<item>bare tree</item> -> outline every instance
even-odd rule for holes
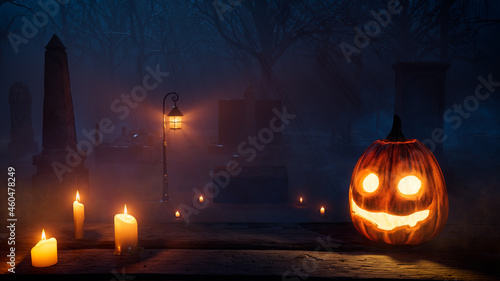
[[[127,8],[122,1],[94,1],[86,0],[77,3],[78,7],[73,11],[78,14],[72,14],[72,19],[74,23],[78,28],[74,31],[80,34],[76,42],[79,46],[81,50],[94,59],[95,61],[100,63],[109,76],[113,83],[115,76],[115,71],[118,67],[126,62],[128,58],[130,34],[129,18],[127,12]]]
[[[466,55],[470,56],[470,48],[475,40],[477,27],[468,23],[468,18],[473,14],[480,3],[470,0],[441,0],[437,1],[423,0],[414,1],[406,0],[401,0],[402,11],[398,16],[394,16],[391,22],[382,35],[373,41],[373,46],[381,55],[394,54],[395,61],[408,61],[428,59],[436,59],[446,62],[450,62],[455,59],[466,59]]]
[[[12,13],[11,17],[7,17],[2,20],[7,21],[0,24],[0,72],[3,65],[3,55],[2,51],[4,46],[8,43],[11,45],[17,45],[15,48],[19,47],[20,42],[20,38],[23,38],[23,43],[28,40],[26,38],[22,37],[21,33],[20,28],[16,28],[16,22],[21,18],[27,15],[31,15],[35,13],[34,8],[25,1],[11,0],[0,0],[0,9],[4,10],[8,9],[12,9],[12,11],[18,11],[16,12],[8,12],[9,14]]]
[[[285,97],[273,71],[275,64],[290,46],[299,40],[324,32],[349,6],[349,1],[318,1],[282,0],[273,1],[267,0],[231,1],[222,3],[221,0],[200,0],[194,2],[199,12],[210,25],[214,27],[226,42],[250,55],[257,60],[260,68],[262,79],[261,95],[269,96],[271,90],[283,97]]]

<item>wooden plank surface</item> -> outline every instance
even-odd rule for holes
[[[38,274],[45,274],[53,280],[65,280],[78,278],[100,280],[148,280],[191,280],[204,275],[219,280],[253,279],[288,280],[311,280],[327,278],[354,279],[463,280],[497,280],[500,276],[500,260],[499,227],[490,225],[476,226],[447,226],[442,234],[428,244],[412,247],[398,247],[375,244],[364,239],[355,231],[350,223],[286,224],[237,224],[219,223],[186,225],[182,223],[154,224],[139,225],[139,245],[145,249],[139,254],[132,256],[117,256],[113,254],[114,242],[113,225],[105,223],[90,223],[85,226],[85,240],[74,240],[72,225],[49,224],[32,226],[20,223],[16,232],[16,273],[2,276],[10,278],[32,277]],[[39,239],[41,226],[46,229],[48,237],[56,237],[58,241],[58,264],[48,268],[33,268],[28,251]],[[8,265],[4,261],[0,265],[2,273],[6,272]],[[6,256],[3,238],[1,256]]]
[[[495,280],[493,276],[468,269],[456,268],[450,265],[429,260],[423,255],[409,259],[404,255],[369,254],[362,252],[350,252],[350,253],[285,250],[214,250],[174,249],[166,250],[146,249],[137,256],[122,257],[113,255],[113,250],[82,249],[60,251],[58,264],[48,268],[33,268],[28,257],[18,265],[16,274],[107,274],[111,277],[116,272],[133,276],[141,274],[182,275],[247,275],[256,276],[261,275],[289,279],[294,276],[303,277],[353,278],[369,279],[373,278],[388,279],[399,278],[404,279]],[[438,257],[444,261],[447,257]]]

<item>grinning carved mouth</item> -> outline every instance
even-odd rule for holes
[[[397,227],[408,225],[411,227],[413,227],[419,222],[426,219],[428,216],[430,211],[428,210],[419,211],[409,215],[403,216],[393,215],[382,212],[373,212],[367,211],[361,208],[351,199],[351,207],[352,213],[357,215],[373,223],[380,229],[388,231],[393,229]]]

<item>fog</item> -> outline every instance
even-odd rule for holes
[[[399,5],[391,6],[391,1],[222,1],[217,6],[210,1],[97,1],[78,1],[46,1],[46,6],[41,6],[34,1],[3,1],[0,5],[0,91],[2,100],[0,111],[0,152],[2,167],[17,165],[27,190],[31,189],[30,176],[36,172],[31,162],[32,154],[14,158],[6,148],[11,139],[9,92],[13,82],[22,81],[31,91],[33,131],[39,154],[43,150],[42,133],[45,46],[55,33],[64,43],[68,58],[77,140],[87,140],[86,134],[105,118],[110,119],[115,129],[103,135],[102,145],[113,145],[123,133],[147,132],[154,137],[153,146],[157,151],[146,163],[99,160],[94,146],[84,165],[89,168],[89,219],[103,220],[120,210],[125,200],[142,220],[172,221],[172,212],[182,204],[191,205],[196,192],[212,181],[210,171],[232,159],[245,163],[243,155],[235,159],[238,143],[219,153],[209,153],[210,147],[219,141],[219,100],[243,99],[248,85],[252,85],[258,99],[279,99],[290,113],[297,116],[283,129],[280,146],[266,146],[249,165],[286,166],[288,195],[282,204],[242,204],[238,207],[212,203],[191,218],[195,221],[349,221],[347,198],[351,175],[356,161],[370,143],[389,134],[394,113],[395,79],[394,63],[409,61],[439,61],[451,64],[446,73],[445,115],[442,120],[447,138],[443,143],[444,155],[439,160],[448,186],[451,221],[492,222],[499,210],[493,199],[500,194],[496,187],[499,179],[500,101],[496,81],[500,81],[499,62],[500,5],[495,1],[398,1]],[[184,115],[182,130],[168,130],[168,171],[172,202],[167,206],[156,202],[161,198],[161,168],[162,98],[170,91],[178,92],[180,98],[177,104]],[[479,77],[493,81],[491,95],[473,103]],[[307,211],[296,207],[296,201],[300,195],[308,199]],[[140,99],[130,98],[140,86],[148,89]],[[319,217],[316,210],[326,205],[327,216]],[[24,201],[27,207],[32,200],[26,190]],[[469,110],[464,114],[457,111],[457,105]],[[409,123],[418,122],[419,116],[413,116]]]

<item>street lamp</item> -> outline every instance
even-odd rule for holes
[[[173,130],[181,129],[181,123],[183,114],[181,113],[176,104],[180,96],[175,92],[169,92],[164,96],[163,101],[163,175],[162,198],[162,202],[169,202],[169,197],[168,180],[167,173],[166,150],[166,130],[167,128],[166,119],[168,115],[169,121],[169,128]],[[166,116],[165,106],[165,102],[168,96],[172,95],[172,99],[171,99],[174,103],[174,105],[170,112]]]

